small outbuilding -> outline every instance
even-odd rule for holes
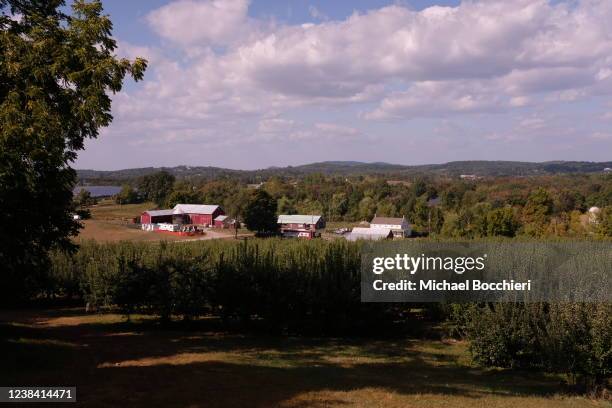
[[[140,221],[141,224],[168,223],[172,223],[173,217],[173,209],[164,209],[162,210],[152,210],[146,211],[141,214]]]
[[[226,215],[218,215],[213,221],[213,227],[216,228],[239,228],[239,224],[237,220],[229,217]]]

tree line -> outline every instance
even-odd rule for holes
[[[166,171],[144,176],[134,182],[134,186],[125,185],[117,200],[124,203],[134,200],[153,201],[159,208],[170,208],[179,203],[212,203],[221,205],[229,215],[244,220],[248,219],[255,195],[270,202],[266,206],[276,207],[276,214],[321,214],[329,221],[344,222],[369,221],[373,216],[406,217],[418,234],[446,237],[471,238],[493,236],[529,236],[533,237],[556,236],[585,236],[589,235],[612,236],[612,175],[589,175],[579,174],[533,177],[502,177],[469,181],[433,176],[404,180],[390,180],[385,177],[370,177],[360,176],[351,178],[313,174],[298,179],[273,177],[260,184],[250,185],[231,178],[197,182],[178,180]],[[587,214],[590,207],[598,207],[599,213]]]

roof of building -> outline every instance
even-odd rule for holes
[[[214,220],[215,221],[221,221],[221,222],[226,220],[229,217],[226,215],[221,215],[217,216]]]
[[[321,215],[279,215],[277,223],[280,224],[315,224],[321,219]]]
[[[387,225],[401,225],[405,220],[405,218],[383,217],[381,217],[375,216],[370,223],[370,225],[380,224]]]
[[[212,214],[220,207],[217,205],[211,205],[189,204],[177,204],[173,210],[173,214]]]
[[[164,216],[173,215],[173,209],[164,209],[160,210],[150,210],[143,212],[151,216]]]
[[[346,235],[346,239],[352,241],[360,239],[375,240],[383,239],[389,237],[391,234],[391,229],[387,228],[370,228],[354,227],[350,233]]]

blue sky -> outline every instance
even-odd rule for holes
[[[102,3],[113,21],[119,56],[145,56],[151,63],[142,83],[127,82],[124,90],[113,98],[114,123],[95,140],[89,141],[76,163],[77,168],[113,169],[145,166],[206,165],[248,169],[332,160],[381,161],[404,164],[438,163],[455,160],[612,160],[612,140],[612,2],[604,0],[558,1],[535,0],[437,1],[365,1],[177,0],[107,0]]]

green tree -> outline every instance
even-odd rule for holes
[[[323,213],[323,207],[320,201],[307,199],[296,205],[296,209],[298,213],[305,214],[311,214],[319,215]]]
[[[48,268],[48,250],[54,247],[71,248],[70,236],[77,233],[79,225],[70,215],[73,204],[72,188],[77,177],[71,166],[87,138],[97,138],[100,128],[110,125],[111,119],[111,94],[120,91],[126,74],[137,80],[142,79],[147,62],[139,57],[133,62],[115,57],[116,41],[111,37],[112,23],[103,13],[101,2],[77,0],[72,3],[72,12],[69,16],[62,11],[64,0],[0,0],[0,226],[0,261],[3,277],[1,298],[6,302],[18,296],[27,297],[35,291],[40,275]]]
[[[337,220],[341,219],[341,217],[345,215],[349,207],[349,203],[347,197],[345,193],[335,193],[332,197],[329,210],[331,219]]]
[[[118,204],[129,204],[138,203],[140,198],[138,192],[128,184],[124,184],[121,190],[115,197],[115,202]]]
[[[393,203],[386,200],[384,200],[378,204],[376,212],[378,216],[395,217],[397,214],[397,210],[394,204]]]
[[[358,212],[359,218],[363,220],[370,221],[374,215],[376,211],[376,201],[371,197],[364,197],[359,203],[358,208]]]
[[[608,237],[612,237],[612,207],[606,207],[601,210],[600,217],[598,227],[598,232],[603,236]]]
[[[545,233],[546,226],[550,219],[553,209],[553,201],[547,191],[542,188],[538,188],[535,192],[531,193],[523,209],[523,220],[525,224],[525,233],[532,236],[541,236]]]
[[[279,215],[280,214],[296,214],[296,210],[292,200],[290,199],[286,196],[282,196],[279,200],[278,198],[277,206]]]
[[[223,201],[224,205],[223,207],[228,215],[235,218],[240,218],[244,212],[245,209],[248,204],[251,195],[251,191],[245,188],[241,188],[238,192],[227,198]]]
[[[91,217],[91,213],[89,207],[93,205],[97,204],[97,198],[92,197],[90,191],[85,189],[81,189],[78,194],[74,197],[73,202],[73,206],[72,208],[75,214],[79,216],[83,219],[88,219]]]
[[[276,213],[277,209],[277,204],[275,199],[263,189],[257,189],[252,195],[247,205],[244,210],[243,218],[247,228],[252,231],[255,231],[261,233],[273,232],[277,230],[277,217]]]
[[[173,190],[168,196],[165,201],[165,206],[169,208],[173,208],[177,204],[196,204],[201,203],[202,200],[199,193],[195,191],[188,189]]]
[[[96,204],[97,200],[91,196],[91,195],[90,191],[85,189],[81,189],[78,194],[74,197],[74,202],[76,206],[83,208],[85,208]]]
[[[144,176],[139,183],[139,191],[146,200],[155,202],[159,206],[161,207],[165,205],[167,200],[173,189],[175,181],[175,177],[171,174],[165,171],[161,171],[156,173]]]
[[[514,237],[519,227],[519,225],[515,218],[512,208],[500,208],[489,211],[486,216],[486,220],[487,236],[499,236]]]

